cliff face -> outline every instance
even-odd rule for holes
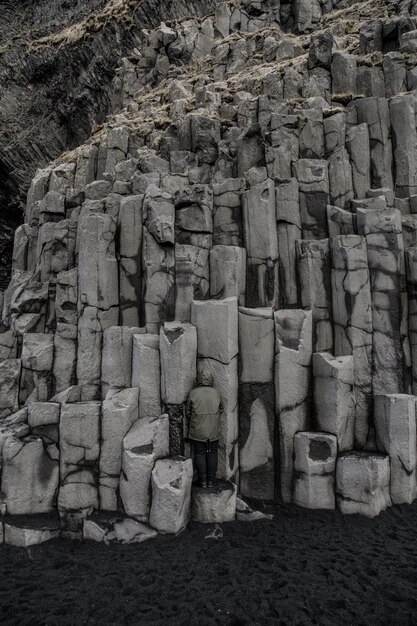
[[[414,3],[373,1],[359,5],[341,0],[232,0],[203,5],[177,2],[164,5],[162,22],[157,3],[112,1],[66,27],[38,37],[18,77],[38,67],[25,87],[14,76],[8,90],[18,89],[22,97],[8,100],[28,118],[29,104],[44,96],[51,112],[28,135],[16,127],[18,151],[5,151],[5,158],[15,158],[16,184],[24,185],[24,163],[39,153],[38,166],[54,148],[75,145],[96,121],[88,140],[36,171],[28,190],[24,222],[15,232],[11,282],[1,295],[0,365],[0,443],[4,440],[1,506],[11,514],[59,511],[64,518],[96,509],[128,514],[135,541],[156,531],[134,525],[144,522],[161,532],[179,532],[189,519],[192,473],[184,416],[185,403],[200,370],[210,369],[223,403],[218,474],[222,487],[209,495],[194,493],[194,517],[234,518],[237,487],[246,498],[281,499],[310,508],[338,508],[343,512],[374,516],[392,503],[412,502],[417,494],[415,396],[417,392],[417,35]],[[89,520],[86,535],[110,541],[118,533],[109,522]],[[65,71],[69,81],[59,102],[45,96],[61,88]],[[43,77],[35,90],[33,76]]]
[[[162,3],[156,0],[63,0],[56,2],[26,0],[18,3],[4,1],[1,7],[0,36],[0,284],[6,285],[10,272],[12,230],[22,221],[24,204],[30,181],[36,169],[43,166],[66,150],[82,143],[90,134],[94,124],[100,124],[119,104],[112,91],[112,81],[122,58],[141,42],[141,28],[154,28],[163,19],[172,19],[186,15],[197,16],[211,11],[217,0],[201,1],[179,0]]]

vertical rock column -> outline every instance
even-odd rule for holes
[[[392,151],[391,136],[390,113],[386,98],[371,97],[359,99],[356,104],[358,124],[367,123],[369,131],[371,167],[371,180],[373,188],[378,188],[387,187],[393,190],[392,163]]]
[[[161,323],[173,319],[175,307],[175,265],[174,240],[174,230],[175,210],[171,195],[161,191],[156,185],[152,184],[147,187],[143,208],[145,224],[143,231],[143,273],[145,281],[143,285],[144,303],[147,329],[148,333],[158,333]]]
[[[103,337],[102,362],[102,399],[104,400],[110,389],[124,389],[132,386],[137,388],[136,382],[131,385],[132,375],[132,355],[133,337],[140,333],[144,333],[144,329],[133,327],[117,326],[113,326],[104,330]]]
[[[417,396],[417,247],[415,246],[406,250],[406,265],[407,277],[408,299],[409,327],[409,336],[411,357],[412,369],[412,392]]]
[[[373,332],[373,354],[374,358],[373,383],[373,395],[389,393],[401,393],[404,389],[406,369],[410,364],[408,334],[407,300],[405,274],[405,263],[402,234],[401,215],[399,211],[391,209],[382,211],[357,209],[358,232],[366,237],[369,269],[371,281]]]
[[[21,362],[22,368],[20,384],[20,391],[19,400],[20,404],[24,404],[35,401],[48,401],[52,395],[53,385],[52,375],[54,354],[54,335],[50,334],[36,333],[26,333],[23,337]]]
[[[143,217],[142,213],[143,201],[143,195],[133,195],[121,199],[118,220],[118,238],[120,259],[119,264],[120,321],[123,326],[139,326],[140,301],[141,293],[141,253],[143,226]]]
[[[54,381],[54,392],[59,393],[66,390],[75,383],[76,379],[77,347],[77,335],[78,323],[77,312],[78,290],[78,283],[77,268],[67,271],[61,272],[57,275],[55,309],[56,317],[56,332],[54,338],[54,363],[53,367]]]
[[[313,325],[313,352],[327,351],[331,352],[333,348],[332,307],[332,299],[330,269],[331,265],[330,255],[329,240],[325,239],[318,241],[301,240],[296,242],[301,299],[301,305],[303,309],[311,309]]]
[[[60,488],[58,498],[58,507],[60,511],[65,512],[76,511],[94,508],[98,508],[99,501],[98,496],[98,463],[100,452],[100,436],[101,402],[81,402],[83,403],[62,404],[59,433],[60,461]]]
[[[276,187],[276,206],[277,230],[279,257],[279,273],[280,299],[284,307],[288,307],[297,306],[298,302],[297,273],[296,269],[297,263],[295,242],[301,238],[301,225],[299,203],[299,196],[298,181],[293,178],[289,181],[281,184]]]
[[[243,209],[244,239],[248,257],[247,262],[246,305],[253,307],[274,306],[278,304],[278,248],[275,203],[275,192],[273,179],[268,179],[255,183],[242,195]]]
[[[102,404],[102,411],[99,468],[99,497],[100,509],[117,511],[119,478],[122,464],[122,444],[124,437],[138,418],[138,400],[139,394],[137,388],[127,388],[120,390],[111,388]]]
[[[160,340],[158,335],[148,334],[134,334],[133,339],[132,362],[132,387],[139,387],[139,417],[155,417],[160,415],[161,411],[161,380],[160,357]]]
[[[328,168],[326,160],[314,159],[300,159],[294,165],[294,172],[299,184],[300,200],[300,213],[303,239],[322,239],[327,237],[327,215],[326,208],[329,201],[329,189]]]
[[[275,442],[274,431],[275,427],[274,394],[274,329],[273,310],[269,308],[252,309],[239,307],[239,348],[240,368],[239,391],[239,449],[240,491],[243,496],[269,500],[275,497]]]
[[[208,369],[213,373],[214,385],[221,395],[223,408],[223,413],[221,417],[221,438],[219,444],[219,456],[218,477],[229,479],[234,477],[238,468],[238,304],[236,296],[222,300],[194,301],[192,305],[191,320],[197,331],[197,353],[199,370]]]
[[[293,449],[294,435],[298,432],[308,430],[310,418],[312,339],[312,315],[311,311],[292,309],[276,311],[274,315],[275,323],[275,378],[276,410],[279,426],[279,449],[281,494],[284,502],[291,502],[293,471]]]
[[[403,95],[392,98],[389,103],[392,131],[392,137],[395,168],[395,187],[396,195],[401,198],[405,198],[417,194],[417,133],[416,129],[414,97],[411,95]]]
[[[197,345],[197,335],[195,327],[190,324],[183,324],[176,322],[166,322],[160,331],[161,386],[161,397],[169,416],[170,452],[170,456],[176,456],[184,453],[184,404],[195,383],[196,377]]]
[[[102,339],[104,328],[117,325],[119,316],[118,279],[118,266],[115,255],[114,237],[115,233],[115,223],[111,216],[100,214],[90,214],[81,218],[78,231],[78,246],[79,252],[78,275],[78,307],[79,315],[78,332],[77,379],[82,388],[82,399],[87,400],[100,397],[101,377]]]
[[[300,506],[312,509],[335,509],[335,475],[337,451],[337,444],[336,437],[327,433],[299,432],[294,436],[294,464],[295,474],[293,502]]]
[[[378,450],[389,454],[391,470],[390,477],[390,494],[393,504],[411,503],[416,497],[416,418],[415,397],[403,394],[376,395],[374,418]]]
[[[337,437],[338,448],[341,452],[353,449],[355,420],[355,400],[353,392],[353,359],[352,355],[336,357],[328,353],[314,353],[313,358],[314,392],[314,399],[317,425],[319,430],[333,434]]]
[[[371,414],[372,394],[372,309],[371,294],[366,242],[365,238],[357,235],[347,235],[332,238],[330,242],[332,261],[331,277],[332,283],[332,298],[334,341],[334,352],[335,356],[353,355],[354,387],[356,408],[355,427],[355,447],[364,448],[367,439]]]
[[[246,252],[245,248],[235,246],[223,245],[216,245],[210,251],[210,293],[212,298],[221,299],[233,297],[237,297],[241,306],[245,306],[246,276]]]

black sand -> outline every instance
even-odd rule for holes
[[[213,526],[191,525],[189,531],[178,537],[166,536],[135,546],[112,545],[108,547],[90,542],[82,543],[59,539],[27,550],[0,546],[0,623],[24,625],[99,624],[170,625],[174,624],[285,625],[417,625],[417,501],[411,506],[394,507],[373,520],[353,516],[343,518],[339,513],[306,511],[295,507],[279,507],[273,521],[231,523],[222,526],[223,538],[205,538],[219,532]]]

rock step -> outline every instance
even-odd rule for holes
[[[61,537],[62,533],[62,523],[58,515],[50,514],[46,515],[41,514],[37,515],[0,516],[0,544],[4,544],[19,547],[27,547],[40,544],[55,538]]]
[[[157,536],[158,532],[154,529],[146,525],[124,515],[119,513],[103,512],[97,512],[84,520],[83,531],[83,538],[86,540],[92,540],[98,542],[102,542],[107,545],[110,543],[121,543],[125,544],[140,543]]]
[[[213,487],[205,488],[194,486],[192,490],[191,509],[191,516],[193,520],[203,523],[220,523],[234,521],[236,513],[236,504],[237,486],[229,481],[219,480]]]

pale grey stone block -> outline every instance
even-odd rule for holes
[[[369,517],[374,517],[391,505],[391,500],[389,492],[390,478],[390,465],[389,456],[373,452],[350,452],[339,455],[337,460],[336,475],[336,496],[338,509],[344,514],[359,514]]]
[[[197,335],[195,327],[190,324],[182,324],[175,322],[166,322],[160,332],[161,383],[161,396],[163,401],[167,404],[181,404],[185,402],[195,382],[196,376],[197,344]]]
[[[139,387],[139,418],[159,415],[161,411],[161,385],[160,348],[160,340],[158,335],[146,334],[133,335],[132,366],[132,385]]]
[[[330,240],[332,259],[332,297],[334,340],[334,352],[336,356],[353,355],[354,384],[355,404],[355,447],[364,448],[367,439],[369,428],[372,399],[373,328],[372,317],[372,302],[366,238],[358,235],[348,235],[334,238]]]
[[[335,509],[335,475],[337,448],[337,441],[335,436],[326,433],[298,432],[294,438],[294,475],[293,498],[294,503],[305,508],[316,509]]]
[[[3,443],[3,464],[1,488],[3,501],[6,505],[7,512],[12,515],[43,513],[51,512],[55,506],[59,477],[59,463],[51,458],[41,438],[28,436],[19,439],[15,436],[11,436]]]
[[[301,300],[301,306],[305,309],[311,309],[313,321],[313,351],[333,351],[332,306],[332,301],[330,271],[331,263],[329,243],[328,239],[316,241],[303,240],[296,242]]]
[[[390,477],[390,494],[393,504],[410,503],[415,499],[417,494],[416,475],[416,411],[415,407],[416,397],[409,395],[399,394],[375,396],[374,419],[378,449],[388,454],[390,459],[391,472]]]
[[[117,510],[117,501],[119,478],[122,462],[122,441],[134,423],[138,420],[139,392],[138,388],[128,388],[122,390],[110,389],[102,405],[99,470],[99,492],[100,508],[106,510]]]
[[[241,247],[226,245],[216,245],[210,251],[210,294],[212,298],[223,299],[237,296],[240,306],[245,306],[246,276],[246,249]]]
[[[203,523],[219,523],[230,522],[235,519],[236,511],[236,502],[237,486],[231,482],[219,481],[214,487],[207,489],[203,489],[195,486],[192,491],[191,510],[191,516],[193,520]]]
[[[337,438],[338,447],[340,451],[353,450],[355,422],[355,400],[353,391],[354,375],[352,356],[341,356],[337,357],[325,352],[313,354],[314,398],[317,425],[320,430],[334,434]]]
[[[273,312],[272,308],[256,308],[252,309],[243,307],[239,307],[239,342],[240,364],[240,382],[244,383],[255,382],[271,382],[273,378],[274,356],[274,329]]]
[[[132,383],[132,365],[133,337],[144,333],[145,329],[135,327],[117,326],[112,326],[104,330],[103,335],[102,363],[101,368],[102,398],[104,399],[110,389],[123,389],[131,386],[135,387],[140,386],[136,382]]]
[[[285,502],[291,502],[293,470],[293,449],[294,435],[298,432],[306,430],[309,426],[310,416],[312,337],[312,312],[307,311],[292,309],[274,312],[275,326],[275,402],[279,428],[280,468],[280,478],[281,496]]]
[[[170,533],[177,534],[186,528],[190,518],[191,487],[193,474],[192,460],[180,457],[172,459],[162,459],[157,461],[152,472],[152,501],[149,524],[161,533]]]

